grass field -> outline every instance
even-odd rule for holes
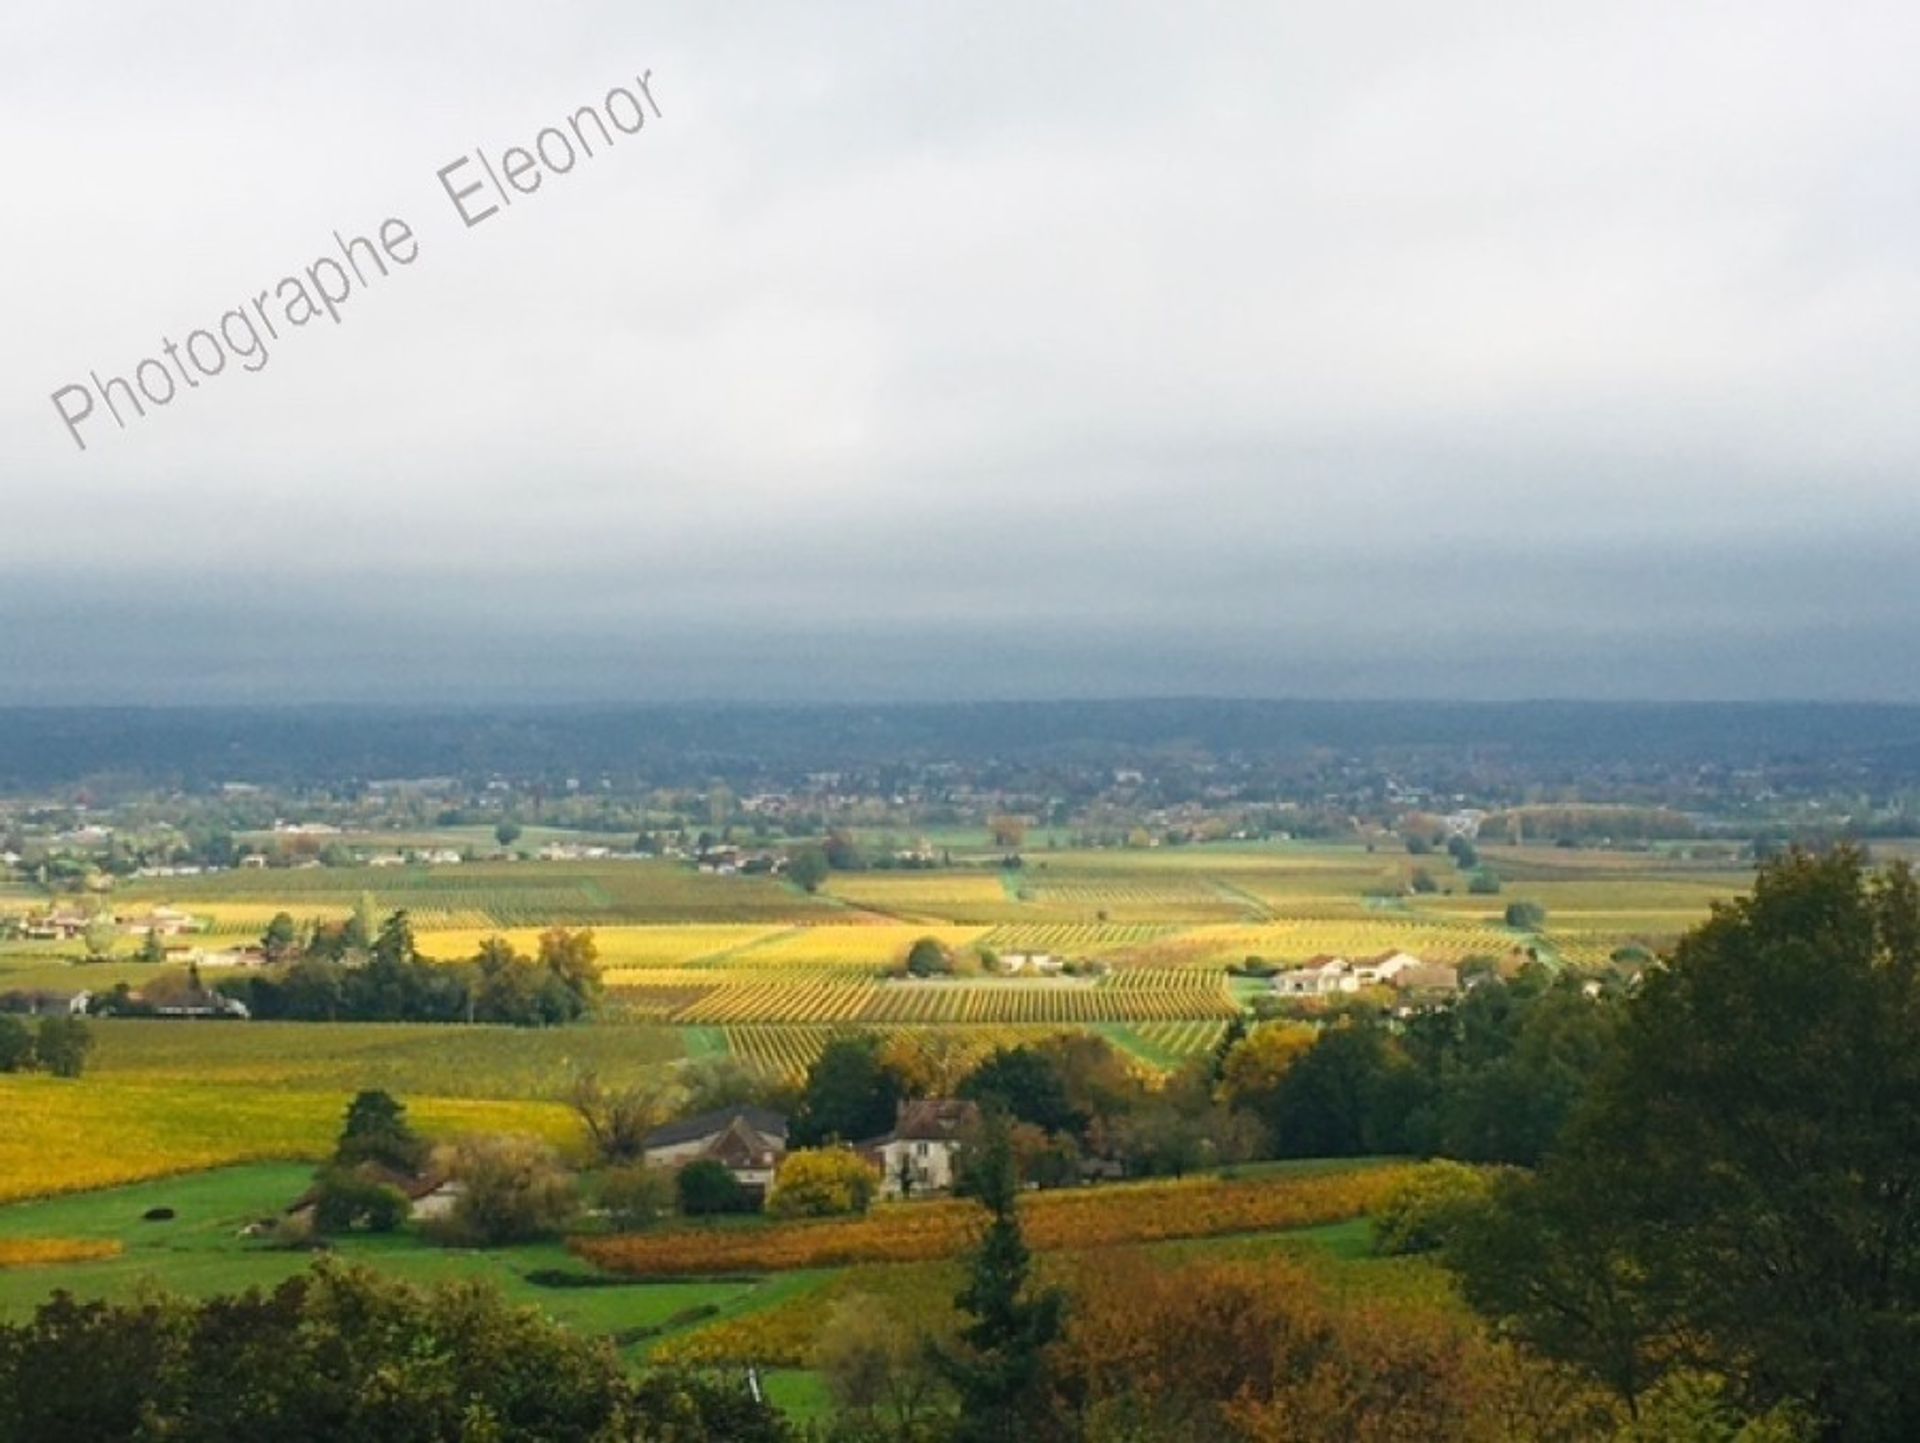
[[[57,1285],[85,1298],[127,1299],[153,1283],[195,1297],[272,1285],[308,1266],[309,1258],[239,1236],[246,1224],[277,1215],[311,1180],[311,1167],[276,1163],[225,1168],[131,1186],[0,1208],[0,1242],[46,1237],[121,1244],[119,1253],[103,1260],[0,1271],[0,1320],[26,1316]],[[673,1329],[726,1320],[749,1302],[761,1307],[778,1303],[793,1286],[782,1281],[675,1281],[619,1287],[544,1287],[529,1275],[579,1272],[580,1263],[556,1242],[478,1252],[427,1247],[411,1231],[385,1237],[355,1236],[338,1241],[339,1254],[422,1284],[456,1277],[490,1279],[514,1302],[539,1306],[560,1321],[583,1332],[610,1336],[639,1352]],[[172,1208],[177,1216],[168,1221],[144,1222],[141,1214],[155,1207]]]
[[[93,1022],[97,1041],[87,1078],[157,1084],[206,1083],[253,1091],[349,1091],[375,1086],[405,1096],[538,1101],[558,1097],[578,1072],[593,1069],[608,1085],[620,1085],[655,1067],[686,1056],[680,1031],[639,1025],[587,1025],[559,1029],[372,1023],[288,1023],[254,1024],[100,1019]]]
[[[101,1075],[70,1082],[37,1074],[0,1076],[0,1202],[82,1191],[241,1162],[319,1158],[331,1151],[351,1089],[316,1091],[259,1088],[235,1083],[131,1081]],[[409,1096],[409,1111],[420,1131],[434,1137],[477,1131],[534,1133],[571,1148],[578,1142],[578,1122],[559,1104]]]

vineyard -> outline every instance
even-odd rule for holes
[[[939,1039],[953,1068],[961,1072],[996,1049],[1034,1044],[1056,1035],[1059,1029],[1047,1027],[992,1026],[944,1027],[933,1033],[924,1028],[861,1028],[795,1025],[747,1025],[725,1027],[724,1036],[729,1053],[742,1064],[763,1074],[799,1082],[833,1039],[869,1034],[884,1041],[903,1036],[920,1040]]]
[[[1025,1241],[1038,1251],[1092,1247],[1306,1227],[1364,1215],[1410,1176],[1409,1167],[1374,1166],[1327,1173],[1241,1179],[1210,1176],[1175,1181],[1032,1193],[1020,1205]],[[642,1276],[680,1276],[822,1267],[879,1262],[917,1262],[956,1256],[975,1243],[979,1208],[963,1200],[882,1204],[863,1218],[737,1228],[679,1229],[573,1241],[573,1249],[609,1270]]]
[[[998,926],[979,939],[980,945],[999,953],[1038,953],[1069,957],[1094,957],[1117,953],[1146,945],[1180,931],[1178,925],[1162,923],[1021,923]]]
[[[673,862],[516,863],[419,866],[245,870],[195,877],[136,880],[119,894],[131,903],[166,903],[205,917],[220,934],[255,932],[275,911],[286,910],[298,917],[343,915],[368,893],[381,911],[404,908],[422,930],[667,923],[791,923],[833,916],[834,905],[766,877],[731,877],[702,873]]]
[[[792,967],[775,971],[670,969],[619,973],[609,990],[619,1005],[634,1013],[688,1025],[760,1023],[832,1023],[1085,1025],[1090,1023],[1225,1018],[1239,1013],[1220,975],[1191,970],[1128,969],[1100,982],[1060,978],[981,979],[969,981],[878,979],[831,967]]]

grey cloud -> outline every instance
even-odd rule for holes
[[[1920,363],[1920,202],[1909,182],[1920,101],[1905,72],[1920,17],[1903,5],[1428,5],[502,7],[72,6],[27,0],[0,17],[0,119],[29,142],[12,158],[0,280],[12,341],[0,358],[0,701],[542,694],[571,697],[1136,693],[1920,697],[1910,563],[1920,427],[1906,390]],[[230,372],[122,433],[100,423],[79,455],[46,397],[90,368],[123,368],[384,215],[414,222],[422,259],[349,303],[343,322],[283,337],[259,375]],[[475,144],[497,151],[651,66],[667,117],[479,230],[461,231],[432,172]]]

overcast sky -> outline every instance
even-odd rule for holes
[[[1920,84],[1920,8],[1909,3],[1158,5],[139,5],[11,0],[0,13],[0,289],[0,702],[993,697],[1136,694],[1920,698]],[[228,366],[120,431],[98,403],[77,449],[50,396],[133,367],[390,216],[413,227],[419,255],[321,321],[282,333],[257,374]],[[479,146],[493,158],[648,70],[661,115],[472,230],[463,227],[435,172]]]

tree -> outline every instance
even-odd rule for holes
[[[952,958],[947,948],[936,937],[924,936],[915,941],[909,949],[906,960],[906,970],[913,976],[922,978],[952,973]]]
[[[954,1301],[970,1320],[959,1331],[958,1344],[936,1354],[941,1370],[959,1398],[959,1415],[952,1436],[958,1443],[1016,1443],[1047,1436],[1050,1417],[1045,1351],[1063,1331],[1064,1297],[1056,1290],[1032,1286],[1029,1259],[1017,1216],[1018,1181],[1005,1117],[989,1115],[969,1159],[970,1190],[990,1219],[969,1265],[967,1283]]]
[[[815,1341],[811,1361],[824,1377],[830,1395],[843,1418],[859,1430],[858,1437],[891,1435],[901,1440],[931,1437],[929,1425],[945,1392],[926,1345],[908,1319],[899,1315],[881,1298],[857,1293],[838,1299]]]
[[[829,876],[830,866],[825,849],[817,844],[809,843],[793,849],[787,863],[786,874],[789,880],[810,894],[816,892]]]
[[[606,1341],[583,1337],[537,1310],[510,1304],[489,1284],[458,1280],[425,1290],[374,1271],[327,1260],[271,1289],[197,1301],[149,1294],[127,1303],[82,1302],[63,1294],[42,1305],[30,1321],[0,1326],[0,1441],[107,1439],[259,1440],[527,1440],[536,1443],[648,1438],[684,1443],[785,1443],[793,1432],[774,1411],[738,1386],[659,1369],[637,1379]]]
[[[427,1159],[428,1145],[408,1124],[405,1106],[383,1090],[363,1090],[351,1100],[333,1158],[337,1167],[348,1169],[370,1162],[400,1173],[416,1174]]]
[[[1487,1204],[1494,1188],[1493,1174],[1450,1161],[1438,1160],[1423,1164],[1381,1202],[1371,1215],[1373,1250],[1382,1255],[1401,1255],[1439,1250],[1456,1234],[1470,1215]]]
[[[1077,1131],[1085,1124],[1085,1116],[1073,1107],[1060,1074],[1045,1055],[1032,1047],[997,1048],[962,1082],[958,1095],[1049,1131]]]
[[[602,989],[602,977],[594,933],[589,929],[571,930],[556,926],[543,932],[538,940],[537,959],[567,996],[568,1020],[584,1015],[591,1010]]]
[[[88,962],[107,961],[111,956],[119,934],[110,913],[101,913],[90,920],[83,929],[82,938]]]
[[[393,1232],[406,1219],[411,1209],[410,1201],[398,1188],[346,1168],[329,1168],[320,1174],[313,1197],[315,1231],[324,1235],[361,1231],[380,1233]]]
[[[12,1073],[30,1070],[34,1064],[34,1037],[26,1023],[10,1015],[0,1014],[0,1073]]]
[[[94,1043],[93,1033],[84,1021],[76,1017],[48,1016],[41,1020],[36,1034],[34,1052],[38,1065],[58,1078],[73,1079],[81,1076]]]
[[[151,966],[163,965],[167,959],[166,947],[157,928],[150,927],[146,930],[137,958],[140,963]]]
[[[784,1218],[830,1216],[866,1212],[881,1181],[873,1165],[844,1146],[818,1149],[801,1149],[789,1153],[780,1164],[765,1208],[769,1215]]]
[[[530,1241],[554,1235],[571,1219],[578,1206],[577,1184],[547,1144],[535,1138],[510,1134],[465,1138],[444,1153],[448,1174],[460,1187],[448,1217],[431,1225],[435,1236],[455,1245],[483,1247]]]
[[[989,818],[989,829],[995,846],[1003,849],[1016,851],[1024,845],[1027,836],[1028,826],[1025,818],[1009,814],[1001,814]]]
[[[1473,873],[1469,881],[1468,890],[1471,895],[1498,895],[1502,888],[1502,880],[1497,872],[1489,868],[1481,867]]]
[[[1464,837],[1455,835],[1447,840],[1446,849],[1460,871],[1467,872],[1474,871],[1479,865],[1479,855],[1473,843]]]
[[[1345,1156],[1404,1150],[1407,1120],[1419,1098],[1420,1078],[1412,1063],[1386,1033],[1373,1025],[1345,1024],[1327,1029],[1286,1074],[1262,1111],[1278,1156]]]
[[[286,910],[274,914],[263,935],[262,947],[266,957],[270,962],[284,961],[295,953],[299,942],[299,930],[294,918]]]
[[[893,1126],[902,1092],[899,1079],[879,1062],[877,1039],[866,1035],[831,1040],[808,1072],[799,1109],[790,1126],[794,1143],[805,1146],[835,1141],[856,1141],[882,1134]]]
[[[377,930],[375,903],[371,893],[362,892],[348,921],[342,940],[347,949],[362,952],[371,950]]]
[[[1535,1165],[1550,1151],[1594,1078],[1613,1056],[1616,1008],[1610,1001],[1592,998],[1569,978],[1537,990],[1518,984],[1484,983],[1450,1007],[1415,1019],[1407,1029],[1407,1047],[1426,1059],[1431,1094],[1412,1119],[1412,1142],[1461,1160]]]
[[[523,835],[523,829],[517,821],[506,819],[497,824],[494,830],[495,841],[501,849],[511,848]]]
[[[1270,1022],[1228,1051],[1221,1066],[1221,1087],[1223,1100],[1236,1107],[1263,1109],[1270,1106],[1284,1077],[1313,1046],[1318,1035],[1314,1028]]]
[[[1907,1353],[1920,1328],[1920,1241],[1911,1200],[1920,1194],[1920,890],[1905,865],[1871,878],[1859,851],[1842,847],[1821,858],[1797,853],[1763,867],[1750,897],[1718,908],[1628,1000],[1617,1049],[1537,1178],[1504,1183],[1485,1228],[1461,1250],[1458,1264],[1469,1300],[1547,1354],[1582,1362],[1631,1399],[1677,1361],[1692,1360],[1726,1377],[1747,1412],[1794,1404],[1816,1419],[1822,1437],[1875,1443],[1909,1436],[1920,1407],[1920,1382]]]
[[[602,1163],[617,1167],[639,1162],[644,1154],[646,1137],[669,1119],[678,1100],[677,1090],[658,1073],[620,1090],[607,1089],[590,1069],[577,1075],[566,1098],[584,1125],[595,1154]]]
[[[695,1217],[750,1212],[754,1210],[753,1198],[723,1163],[711,1158],[700,1158],[687,1164],[678,1171],[676,1189],[680,1211],[688,1217]]]
[[[1504,914],[1505,924],[1509,927],[1521,931],[1538,932],[1544,928],[1547,918],[1546,909],[1540,903],[1529,901],[1516,901],[1508,905]]]
[[[671,1169],[636,1164],[607,1169],[599,1178],[597,1200],[612,1226],[623,1232],[649,1228],[672,1212],[676,1195],[676,1179]]]

